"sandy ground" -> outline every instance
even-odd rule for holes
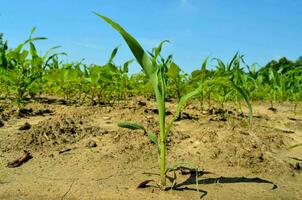
[[[302,146],[290,149],[292,145],[302,143],[302,116],[301,108],[294,113],[292,104],[287,103],[276,105],[277,111],[268,110],[270,104],[261,102],[254,103],[254,114],[253,123],[249,125],[247,118],[242,116],[230,105],[225,109],[209,108],[202,112],[193,102],[184,111],[183,118],[175,123],[170,135],[168,145],[168,167],[179,166],[193,167],[205,172],[198,177],[198,185],[194,175],[187,175],[176,172],[176,190],[161,191],[153,181],[148,188],[137,189],[138,184],[145,180],[152,179],[159,182],[159,166],[156,148],[142,131],[118,128],[117,123],[121,121],[128,121],[139,122],[154,132],[158,132],[157,116],[154,102],[142,100],[146,105],[134,100],[123,105],[95,107],[32,103],[27,106],[28,110],[19,112],[9,107],[3,107],[0,118],[4,125],[0,130],[0,199],[6,200],[59,199],[170,199],[235,199],[302,199],[302,178],[301,174],[302,158]],[[15,168],[7,168],[8,162],[15,160],[23,154],[23,150],[28,150],[34,157],[19,167]],[[168,111],[173,111],[176,106],[172,103],[168,103]],[[168,176],[175,176],[171,171]],[[25,123],[31,124],[26,128]],[[22,127],[27,130],[18,130]]]

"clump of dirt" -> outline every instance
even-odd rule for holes
[[[3,109],[1,105],[0,106],[0,127],[3,127],[4,125],[3,119],[2,118],[4,117],[2,117],[4,109]]]
[[[7,108],[3,109],[5,108],[1,108],[0,113],[0,120],[4,121],[8,121],[14,114],[15,110],[13,109]]]
[[[33,114],[33,109],[31,108],[21,108],[20,110],[19,108],[18,115],[20,117],[32,116]]]
[[[148,104],[146,102],[139,100],[137,104],[137,105],[142,106],[146,106]]]
[[[45,146],[53,146],[63,144],[72,144],[82,139],[86,136],[94,136],[106,133],[106,131],[99,127],[90,125],[87,117],[75,114],[61,114],[63,115],[54,116],[47,119],[38,123],[38,124],[34,125],[28,130],[23,131],[19,132],[20,135],[18,145],[21,148],[25,148],[23,147],[38,149]]]
[[[234,114],[234,112],[230,110],[219,108],[214,107],[210,108],[206,111],[211,115],[223,115],[230,114]]]
[[[144,111],[145,113],[150,114],[150,113],[153,114],[159,114],[159,112],[157,108],[153,109],[154,108],[146,108]],[[167,110],[166,110],[165,114],[166,116],[171,115],[172,115],[172,112]]]
[[[290,129],[292,129],[298,131],[302,131],[302,121],[300,120],[293,120],[288,122],[287,122],[283,125],[286,125],[284,126]]]
[[[295,170],[300,172],[302,169],[301,164],[298,162],[297,161],[293,168]]]
[[[199,116],[197,114],[193,113],[182,112],[179,117],[176,121],[183,120],[198,120],[199,118]]]
[[[273,107],[270,107],[267,109],[275,113],[277,112],[277,109]]]
[[[150,152],[151,149],[156,150],[155,144],[154,146],[151,141],[146,134],[141,131],[137,130],[129,130],[125,129],[120,132],[117,132],[115,136],[113,136],[114,142],[119,144],[118,145],[117,149],[119,153],[130,153],[134,156],[137,152],[137,156],[140,156],[146,153]]]
[[[235,119],[242,118],[248,118],[248,116],[243,114],[243,113],[234,108],[226,109],[221,108],[217,107],[212,107],[208,109],[203,111],[203,114],[209,115],[210,116],[209,121],[221,121],[223,122],[228,121],[229,118],[237,118]]]
[[[289,164],[281,160],[276,157],[275,152],[286,149],[287,144],[290,140],[290,138],[284,135],[276,133],[270,132],[260,134],[250,131],[245,131],[241,130],[226,134],[223,136],[218,138],[217,133],[215,134],[209,132],[210,135],[204,137],[206,144],[210,149],[212,159],[218,158],[225,161],[229,166],[238,166],[250,169],[253,173],[266,172],[282,173],[291,171]]]
[[[91,140],[86,141],[85,147],[91,148],[96,147],[97,147],[97,143],[93,140],[89,139]]]
[[[0,121],[9,121],[10,119],[17,118],[23,118],[37,116],[42,116],[49,115],[53,114],[53,111],[43,105],[33,105],[35,104],[28,106],[23,108],[17,109],[10,105],[0,106]]]
[[[29,130],[31,128],[31,124],[27,122],[18,129],[20,130]]]
[[[52,112],[51,110],[47,109],[41,109],[34,111],[33,108],[22,108],[20,109],[19,109],[18,113],[18,117],[22,117],[35,116],[43,116],[45,114],[51,114]]]
[[[190,138],[190,135],[181,131],[173,130],[175,131],[171,131],[168,138],[167,139],[167,145],[170,146],[174,144],[178,144],[185,140]]]

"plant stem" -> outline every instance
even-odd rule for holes
[[[166,141],[165,124],[165,101],[163,100],[159,105],[158,110],[159,108],[160,124],[160,156],[161,174],[161,182],[162,186],[165,186],[166,184],[166,174],[165,176],[166,168]]]
[[[162,186],[166,186],[166,173],[165,175],[166,169],[166,139],[165,120],[165,99],[164,92],[162,92],[162,95],[158,89],[155,89],[156,100],[157,102],[159,114],[160,122],[160,160],[161,178],[161,184]]]

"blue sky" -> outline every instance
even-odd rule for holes
[[[107,60],[112,49],[121,44],[120,50],[116,58],[116,64],[121,64],[133,57],[125,43],[113,29],[94,15],[93,10],[115,20],[139,40],[146,50],[150,49],[161,41],[167,39],[171,41],[164,49],[165,54],[173,54],[175,60],[187,73],[199,67],[205,57],[217,57],[227,61],[238,51],[245,55],[246,60],[249,64],[256,62],[262,65],[272,59],[276,59],[285,56],[291,59],[296,59],[302,55],[302,0],[256,0],[252,1],[232,0],[131,0],[124,1],[120,0],[29,0],[25,1],[15,0],[1,1],[0,14],[0,32],[2,32],[12,48],[27,38],[32,27],[37,26],[36,36],[46,36],[48,40],[37,43],[41,54],[52,46],[61,45],[61,51],[67,52],[68,56],[61,59],[68,61],[78,61],[84,58],[86,63],[104,64]],[[136,72],[140,70],[138,64],[133,64],[130,72]]]

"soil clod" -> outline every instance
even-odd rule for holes
[[[29,130],[31,128],[31,124],[30,124],[27,122],[18,129],[20,130]]]
[[[138,105],[141,106],[146,106],[147,105],[146,102],[140,101],[138,101]]]
[[[145,109],[144,112],[147,113],[159,114],[159,113],[158,109]],[[172,112],[167,110],[165,113],[165,115],[172,115]]]
[[[21,108],[20,110],[19,108],[18,116],[21,117],[25,117],[31,115],[33,113],[33,109],[31,108]]]
[[[85,145],[85,147],[92,148],[97,147],[97,143],[93,140],[88,140]]]
[[[277,109],[273,107],[270,107],[267,109],[273,112],[277,112]]]

